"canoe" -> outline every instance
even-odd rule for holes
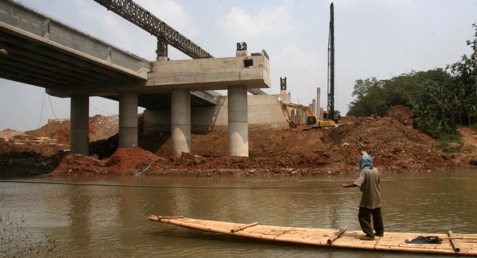
[[[385,232],[384,237],[377,237],[371,241],[359,240],[364,234],[360,231],[349,231],[345,228],[337,229],[327,229],[296,227],[286,227],[266,225],[261,225],[257,222],[249,223],[239,223],[187,218],[180,216],[161,216],[151,215],[148,220],[199,230],[256,239],[318,246],[372,250],[417,253],[438,254],[472,256],[477,255],[477,234],[457,234],[450,231],[444,234],[413,233],[393,232]],[[406,243],[407,240],[415,239],[419,237],[430,237],[438,237],[441,242],[440,244],[425,243],[425,244]]]

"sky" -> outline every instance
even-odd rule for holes
[[[328,45],[330,10],[330,0],[151,0],[136,0],[137,3],[193,41],[215,57],[234,57],[237,42],[247,42],[249,53],[266,51],[270,58],[270,74],[272,85],[270,89],[261,89],[270,94],[278,94],[280,90],[280,77],[287,77],[287,84],[292,102],[307,105],[316,97],[316,88],[321,87],[321,106],[326,109],[328,73]],[[356,80],[374,77],[383,80],[414,71],[424,71],[445,67],[460,60],[463,55],[469,55],[472,50],[466,43],[475,34],[471,24],[477,23],[477,0],[334,0],[335,30],[335,108],[343,114],[347,112],[349,103],[354,100],[352,93]],[[21,0],[23,4],[42,13],[99,39],[151,61],[155,60],[156,38],[92,0]],[[49,119],[70,117],[70,99],[48,96],[43,88],[0,79],[0,129],[31,130],[45,125]],[[98,97],[90,97],[90,116],[118,114],[118,103]],[[173,60],[190,59],[170,46],[168,56]]]

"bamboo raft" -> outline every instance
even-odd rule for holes
[[[456,234],[449,230],[448,234],[431,234],[415,233],[385,232],[384,237],[376,237],[375,240],[369,241],[359,240],[363,233],[360,231],[349,231],[345,228],[337,229],[326,229],[261,225],[256,222],[248,224],[187,218],[180,216],[161,216],[151,215],[148,220],[199,230],[256,239],[292,243],[321,246],[371,250],[404,252],[413,253],[418,253],[477,256],[477,234]],[[406,243],[406,240],[414,239],[420,236],[428,236],[439,237],[443,242],[439,244],[416,244]]]

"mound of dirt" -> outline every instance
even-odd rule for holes
[[[110,116],[106,116],[96,115],[96,116],[89,118],[89,141],[94,142],[107,139],[119,133],[119,117],[116,115]],[[61,144],[65,144],[69,145],[70,137],[70,121],[66,119],[54,119],[44,126],[38,129],[24,132],[25,134],[31,137],[48,137],[52,139],[57,143]]]
[[[328,131],[322,140],[330,145],[328,152],[333,153],[332,157],[334,162],[351,165],[358,166],[360,151],[364,150],[374,157],[376,166],[394,170],[421,169],[429,169],[441,166],[453,166],[454,164],[452,157],[435,148],[437,142],[433,139],[417,130],[411,128],[404,125],[397,120],[389,117],[383,118],[360,118],[357,122],[350,124],[344,124],[332,130]]]
[[[376,166],[382,171],[410,171],[471,164],[470,159],[477,162],[475,145],[466,145],[462,154],[447,154],[436,148],[437,141],[392,117],[378,118],[350,118],[335,128],[325,128],[302,131],[293,131],[264,128],[249,128],[249,158],[232,157],[228,156],[228,134],[226,128],[216,128],[208,134],[192,134],[192,152],[175,158],[172,154],[172,141],[168,133],[139,136],[139,147],[117,148],[118,117],[108,117],[94,116],[90,122],[90,138],[96,140],[90,144],[93,156],[68,155],[63,158],[69,147],[69,121],[53,121],[39,129],[15,135],[11,130],[5,131],[11,138],[4,140],[0,139],[0,165],[7,164],[7,160],[18,160],[15,164],[9,163],[8,169],[21,168],[28,171],[28,166],[36,165],[35,160],[53,159],[57,162],[48,164],[49,171],[42,170],[40,174],[49,173],[52,169],[52,164],[56,167],[52,175],[97,174],[134,174],[142,172],[153,175],[217,176],[316,175],[314,174],[355,172],[358,168],[361,149],[369,152],[374,158]],[[474,128],[461,133],[473,139],[472,131],[477,133]],[[395,115],[405,113],[403,108],[393,111]],[[5,167],[0,170],[0,176],[6,174]],[[34,153],[38,156],[26,156],[25,153]]]
[[[397,120],[398,121],[402,124],[406,126],[412,126],[413,124],[412,114],[412,110],[404,106],[400,105],[396,105],[391,107],[388,111],[387,116]]]
[[[119,174],[134,174],[140,172],[151,164],[152,164],[161,158],[149,152],[137,147],[128,147],[126,148],[118,148],[116,152],[111,157],[99,160],[97,156],[86,156],[78,154],[69,155],[65,157],[51,175],[64,175],[95,174],[106,174],[110,175]]]
[[[70,134],[70,121],[66,119],[54,119],[44,126],[38,129],[24,132],[6,129],[0,132],[0,177],[32,176],[50,173],[59,165],[60,160],[69,152]],[[92,142],[97,142],[104,139],[108,139],[118,133],[118,116],[97,116],[90,118],[89,128],[90,128],[89,136]],[[108,148],[116,148],[117,144]],[[73,156],[80,159],[77,154]],[[98,152],[103,149],[97,148]],[[94,144],[90,144],[92,149]]]

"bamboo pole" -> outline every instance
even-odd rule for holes
[[[452,238],[453,233],[450,229],[448,232],[449,239],[455,252],[460,252],[460,248],[458,247],[456,242],[455,239]]]
[[[150,215],[148,218],[149,220],[154,221],[160,221],[162,219],[180,219],[185,217],[181,216],[164,216]]]
[[[230,230],[231,233],[233,233],[244,230],[245,229],[258,225],[258,222],[254,222],[254,223],[244,225],[235,227]]]
[[[327,244],[331,245],[333,242],[334,241],[342,235],[347,229],[348,228],[344,227],[343,228],[334,233],[327,241]]]

